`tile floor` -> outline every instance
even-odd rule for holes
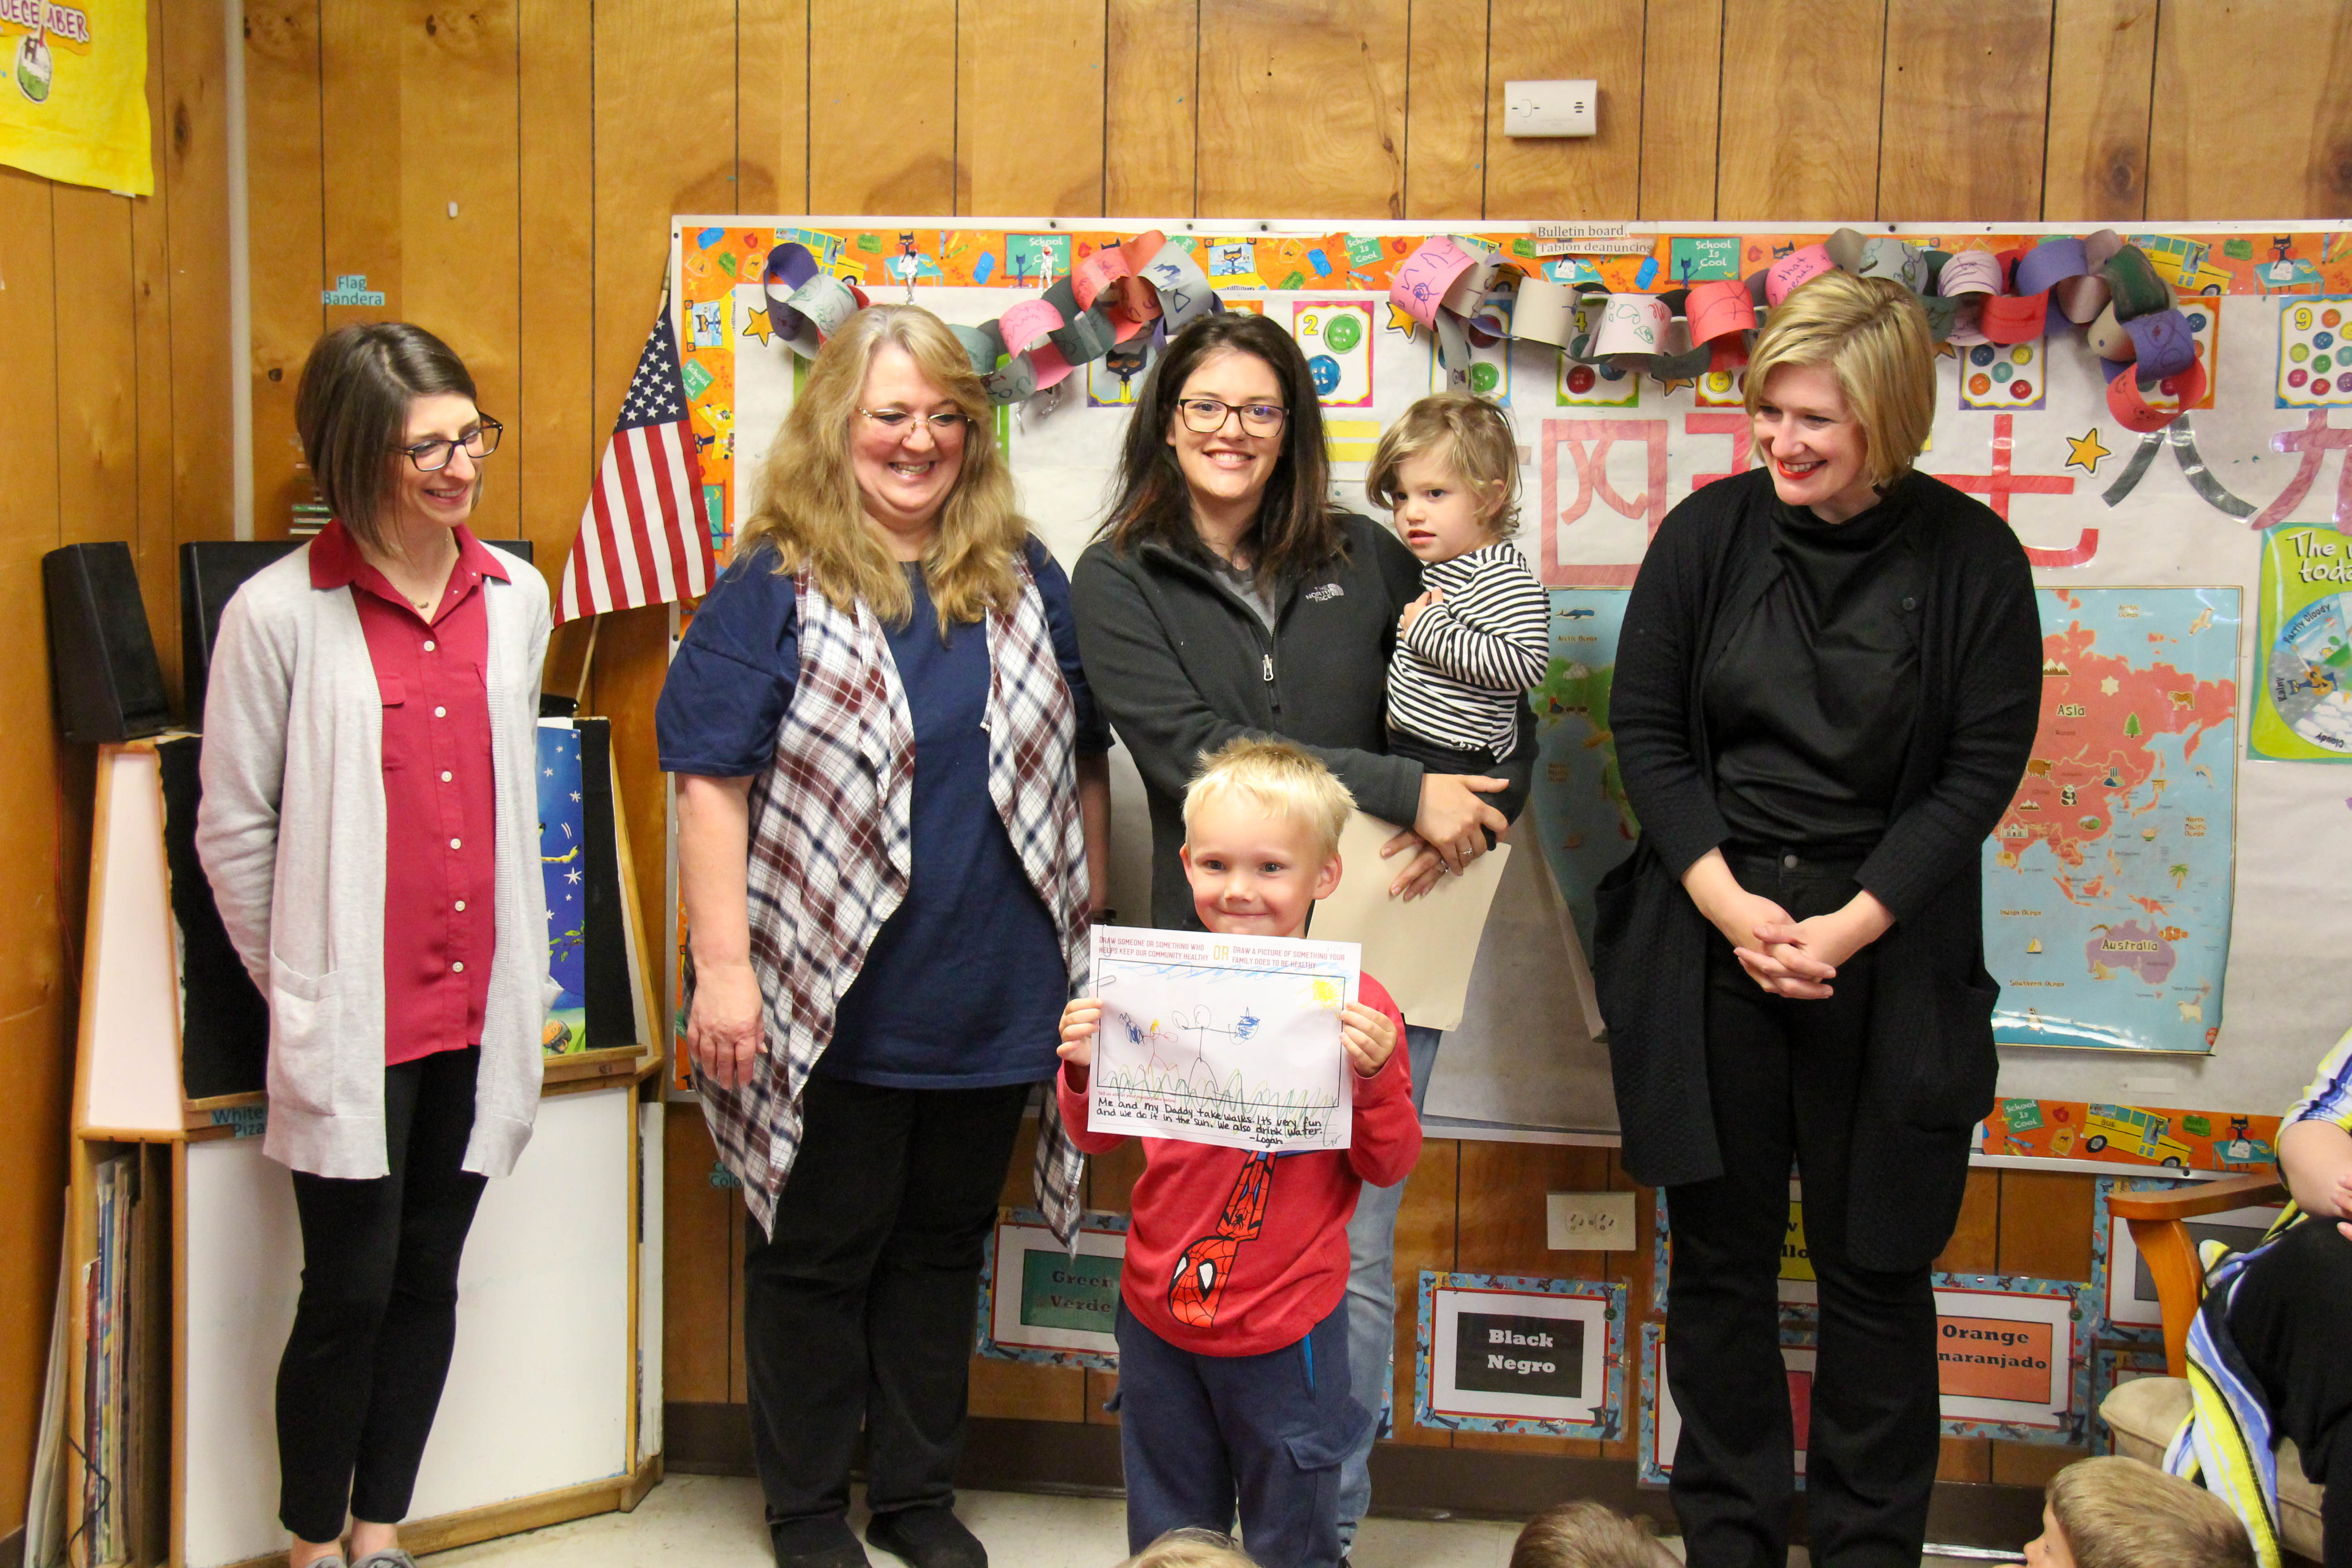
[[[746,1478],[676,1475],[656,1489],[633,1514],[608,1514],[425,1558],[427,1568],[772,1568],[755,1480]],[[1117,1500],[967,1491],[960,1496],[960,1514],[988,1546],[996,1568],[1110,1568],[1125,1556],[1122,1503]],[[1425,1521],[1374,1518],[1364,1525],[1352,1558],[1356,1568],[1506,1568],[1517,1525],[1483,1521]],[[1929,1557],[1922,1568],[1952,1568],[1962,1560]],[[897,1558],[873,1552],[875,1568],[898,1568]],[[1791,1552],[1791,1568],[1805,1563],[1801,1551]],[[862,1534],[862,1507],[852,1517]]]

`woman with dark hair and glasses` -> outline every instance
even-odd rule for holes
[[[228,933],[269,1007],[268,1155],[290,1167],[304,1252],[301,1294],[276,1385],[282,1503],[291,1568],[344,1562],[343,1531],[359,1568],[414,1568],[396,1542],[452,1355],[459,1258],[487,1178],[508,1173],[529,1139],[538,1102],[547,967],[534,768],[541,670],[551,625],[548,590],[535,570],[510,571],[466,528],[501,427],[478,410],[474,383],[456,353],[431,334],[405,323],[366,323],[329,333],[308,357],[295,412],[308,462],[334,518],[317,538],[250,578],[226,607],[207,686],[197,847]]]
[[[1108,519],[1072,577],[1079,642],[1095,695],[1136,763],[1145,786],[1153,836],[1151,923],[1163,928],[1199,928],[1177,852],[1183,841],[1181,798],[1198,757],[1240,736],[1275,736],[1304,745],[1334,771],[1363,809],[1404,828],[1385,845],[1392,895],[1413,898],[1476,856],[1517,813],[1531,778],[1534,725],[1522,717],[1520,747],[1489,777],[1437,773],[1387,752],[1385,675],[1402,610],[1423,593],[1421,564],[1392,533],[1333,504],[1318,399],[1305,356],[1286,331],[1255,312],[1202,317],[1172,339],[1146,379],[1126,437]],[[1345,1542],[1370,1500],[1367,1462],[1388,1369],[1394,1302],[1391,1256],[1402,1184],[1364,1188],[1352,1226],[1348,1309],[1351,1386],[1369,1418],[1340,1467],[1339,1519]],[[1415,1109],[1424,1097],[1439,1032],[1407,1027]]]

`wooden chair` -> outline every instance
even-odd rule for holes
[[[2113,1431],[2117,1453],[2160,1468],[2171,1437],[2189,1413],[2192,1401],[2187,1376],[2186,1342],[2203,1292],[2203,1271],[2187,1222],[2198,1216],[2282,1200],[2286,1188],[2275,1175],[2255,1173],[2158,1192],[2114,1192],[2107,1200],[2112,1213],[2125,1220],[2158,1288],[2168,1376],[2141,1378],[2118,1385],[2102,1403],[2099,1413]],[[2281,1541],[2289,1551],[2315,1561],[2322,1556],[2319,1516],[2322,1489],[2305,1479],[2294,1444],[2283,1440],[2277,1451]]]

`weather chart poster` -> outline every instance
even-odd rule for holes
[[[2173,311],[2181,369],[2147,375],[2104,362],[2055,289],[2040,332],[2019,342],[1940,342],[1933,429],[1917,468],[1982,501],[2013,529],[2033,568],[2045,655],[2042,710],[2028,773],[1982,847],[1985,963],[2000,982],[2000,1106],[1980,1133],[1983,1152],[2205,1170],[2243,1168],[2346,1022],[2328,936],[2351,909],[2352,736],[2352,226],[2199,224],[2123,232]],[[1379,434],[1430,390],[1454,384],[1491,398],[1513,424],[1521,468],[1517,544],[1551,595],[1553,659],[1530,695],[1542,757],[1521,834],[1539,845],[1578,942],[1590,942],[1592,890],[1640,832],[1616,764],[1608,706],[1625,595],[1667,513],[1696,490],[1755,465],[1744,401],[1748,341],[1734,332],[1695,353],[1676,291],[1748,278],[1832,237],[1826,226],[1782,229],[1706,224],[1433,226],[994,219],[947,228],[904,220],[789,216],[676,218],[670,282],[710,531],[721,552],[756,500],[758,468],[805,374],[771,261],[788,246],[873,300],[915,300],[958,326],[986,328],[1148,233],[1167,266],[1213,289],[1219,309],[1260,312],[1299,341],[1323,405],[1335,502],[1381,518],[1362,487]],[[1034,531],[1068,566],[1101,525],[1122,437],[1157,345],[1150,330],[998,408],[994,422]],[[1869,229],[1919,251],[1924,282],[1973,250],[1997,279],[2076,228],[2024,224]],[[1451,320],[1410,286],[1436,252],[1472,258],[1491,279]],[[1562,351],[1619,315],[1665,324],[1655,359]],[[1543,337],[1533,324],[1538,281],[1579,291]]]

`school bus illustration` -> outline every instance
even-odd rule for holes
[[[2135,237],[2134,242],[2170,276],[2181,291],[2213,296],[2226,292],[2234,277],[2226,269],[2209,264],[2210,248],[2205,244],[2175,237],[2145,235]]]
[[[2084,1149],[2095,1154],[2111,1146],[2138,1158],[2185,1171],[2193,1152],[2187,1144],[2170,1136],[2169,1120],[2134,1108],[2094,1103],[2086,1108]]]

